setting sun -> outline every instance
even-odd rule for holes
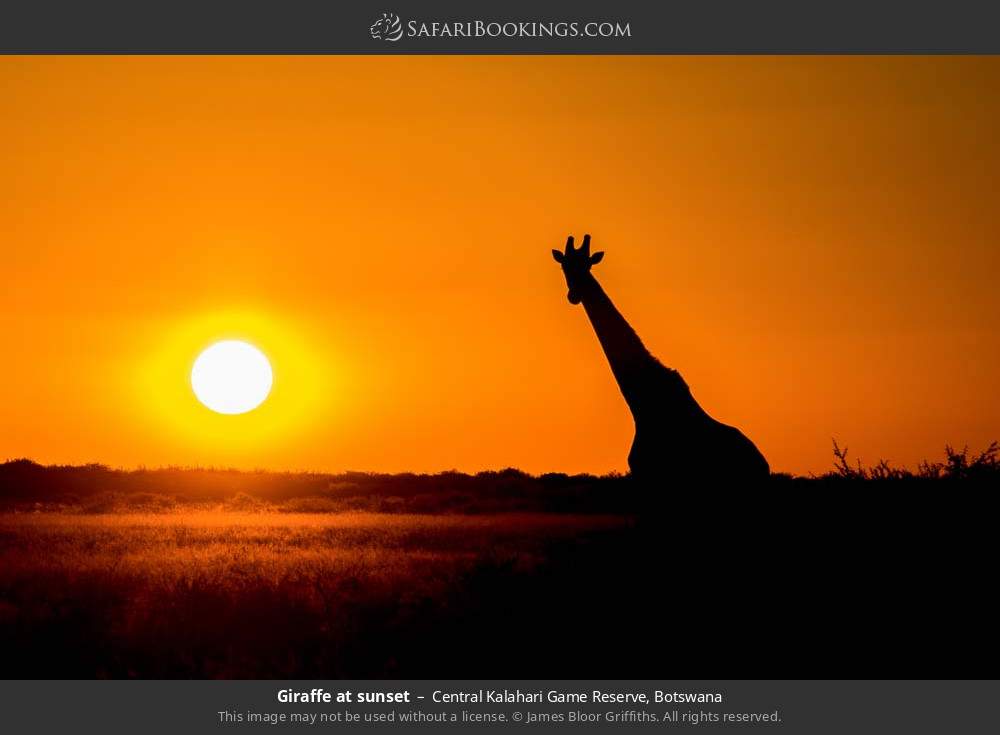
[[[11,113],[0,118],[0,223],[7,238],[0,315],[3,328],[0,442],[6,455],[53,463],[103,462],[115,466],[201,465],[288,470],[469,471],[514,467],[534,473],[625,471],[635,426],[586,316],[566,302],[566,281],[549,254],[572,234],[590,233],[607,256],[597,272],[603,286],[653,355],[682,374],[707,412],[748,433],[777,472],[822,472],[831,466],[831,436],[850,446],[851,456],[914,466],[949,442],[981,448],[992,440],[1000,410],[994,389],[1000,360],[996,189],[999,62],[991,58],[549,57],[18,58],[7,61],[0,78]],[[217,413],[192,385],[192,367],[202,351],[223,340],[241,340],[263,351],[274,375],[266,400],[244,413]],[[388,140],[405,160],[375,156]]]
[[[242,414],[257,408],[267,397],[270,392],[273,380],[271,365],[265,355],[253,345],[237,340],[226,340],[215,343],[200,354],[193,365],[191,373],[191,385],[199,401],[214,412],[225,414]]]

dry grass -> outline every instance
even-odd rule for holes
[[[3,674],[10,676],[217,677],[384,676],[433,670],[431,641],[478,616],[498,614],[492,597],[496,589],[534,577],[555,549],[595,534],[613,533],[628,525],[622,517],[527,514],[482,516],[188,512],[184,513],[78,515],[51,513],[0,513],[0,631],[6,652]],[[451,653],[462,652],[458,640]]]
[[[883,463],[868,469],[851,465],[837,446],[837,471],[815,479],[777,476],[761,487],[724,488],[667,481],[646,485],[621,477],[528,476],[515,470],[475,475],[292,475],[209,470],[118,471],[102,467],[44,467],[22,460],[0,466],[0,518],[0,676],[11,678],[512,678],[664,677],[759,676],[762,656],[775,662],[772,675],[830,675],[833,660],[847,676],[857,658],[877,646],[894,666],[879,671],[890,678],[916,675],[935,655],[943,662],[959,645],[928,651],[912,642],[930,628],[962,631],[966,648],[997,653],[989,599],[995,524],[1000,453],[994,444],[978,455],[948,450],[946,462],[906,473]],[[804,637],[789,632],[804,620],[823,634]]]

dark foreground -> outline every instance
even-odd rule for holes
[[[109,483],[53,483],[42,490],[21,479],[0,486],[0,676],[7,678],[798,678],[995,677],[1000,644],[995,603],[997,487],[994,475],[936,480],[852,478],[799,481],[778,478],[762,487],[640,487],[622,478],[529,478],[518,473],[494,473],[448,485],[449,476],[389,478],[382,494],[324,482],[320,495],[297,494],[273,477],[203,473],[201,486],[173,479],[173,495],[136,475],[91,468]],[[246,493],[233,479],[278,488],[279,494]],[[14,469],[51,479],[46,468],[24,465]],[[345,510],[366,503],[380,510]]]
[[[431,516],[373,514],[179,513],[152,515],[7,514],[0,518],[0,674],[7,678],[156,677],[293,678],[860,677],[993,676],[999,648],[996,629],[994,509],[966,497],[961,511],[942,508],[943,498],[909,498],[898,504],[819,503],[798,498],[734,501],[725,494],[710,503],[674,505],[657,518],[637,523],[626,517],[549,515]]]

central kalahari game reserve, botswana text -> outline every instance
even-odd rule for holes
[[[688,703],[722,703],[722,694],[717,692],[664,692],[656,689],[651,695],[646,692],[606,692],[598,690],[587,692],[570,692],[555,690],[534,690],[530,691],[502,689],[497,690],[479,689],[478,690],[445,692],[436,689],[429,698],[436,703],[495,703],[499,704],[526,703],[588,703],[611,704]],[[410,691],[384,692],[349,691],[331,692],[319,687],[308,690],[281,689],[276,697],[280,703],[367,703],[378,704],[409,703],[428,698],[421,695],[412,698]]]

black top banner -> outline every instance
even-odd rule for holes
[[[0,20],[0,53],[222,54],[506,54],[835,53],[995,53],[1000,51],[1000,4],[983,0],[888,1],[728,0],[644,0],[529,2],[410,1],[346,2],[331,0],[21,0],[4,4]]]

